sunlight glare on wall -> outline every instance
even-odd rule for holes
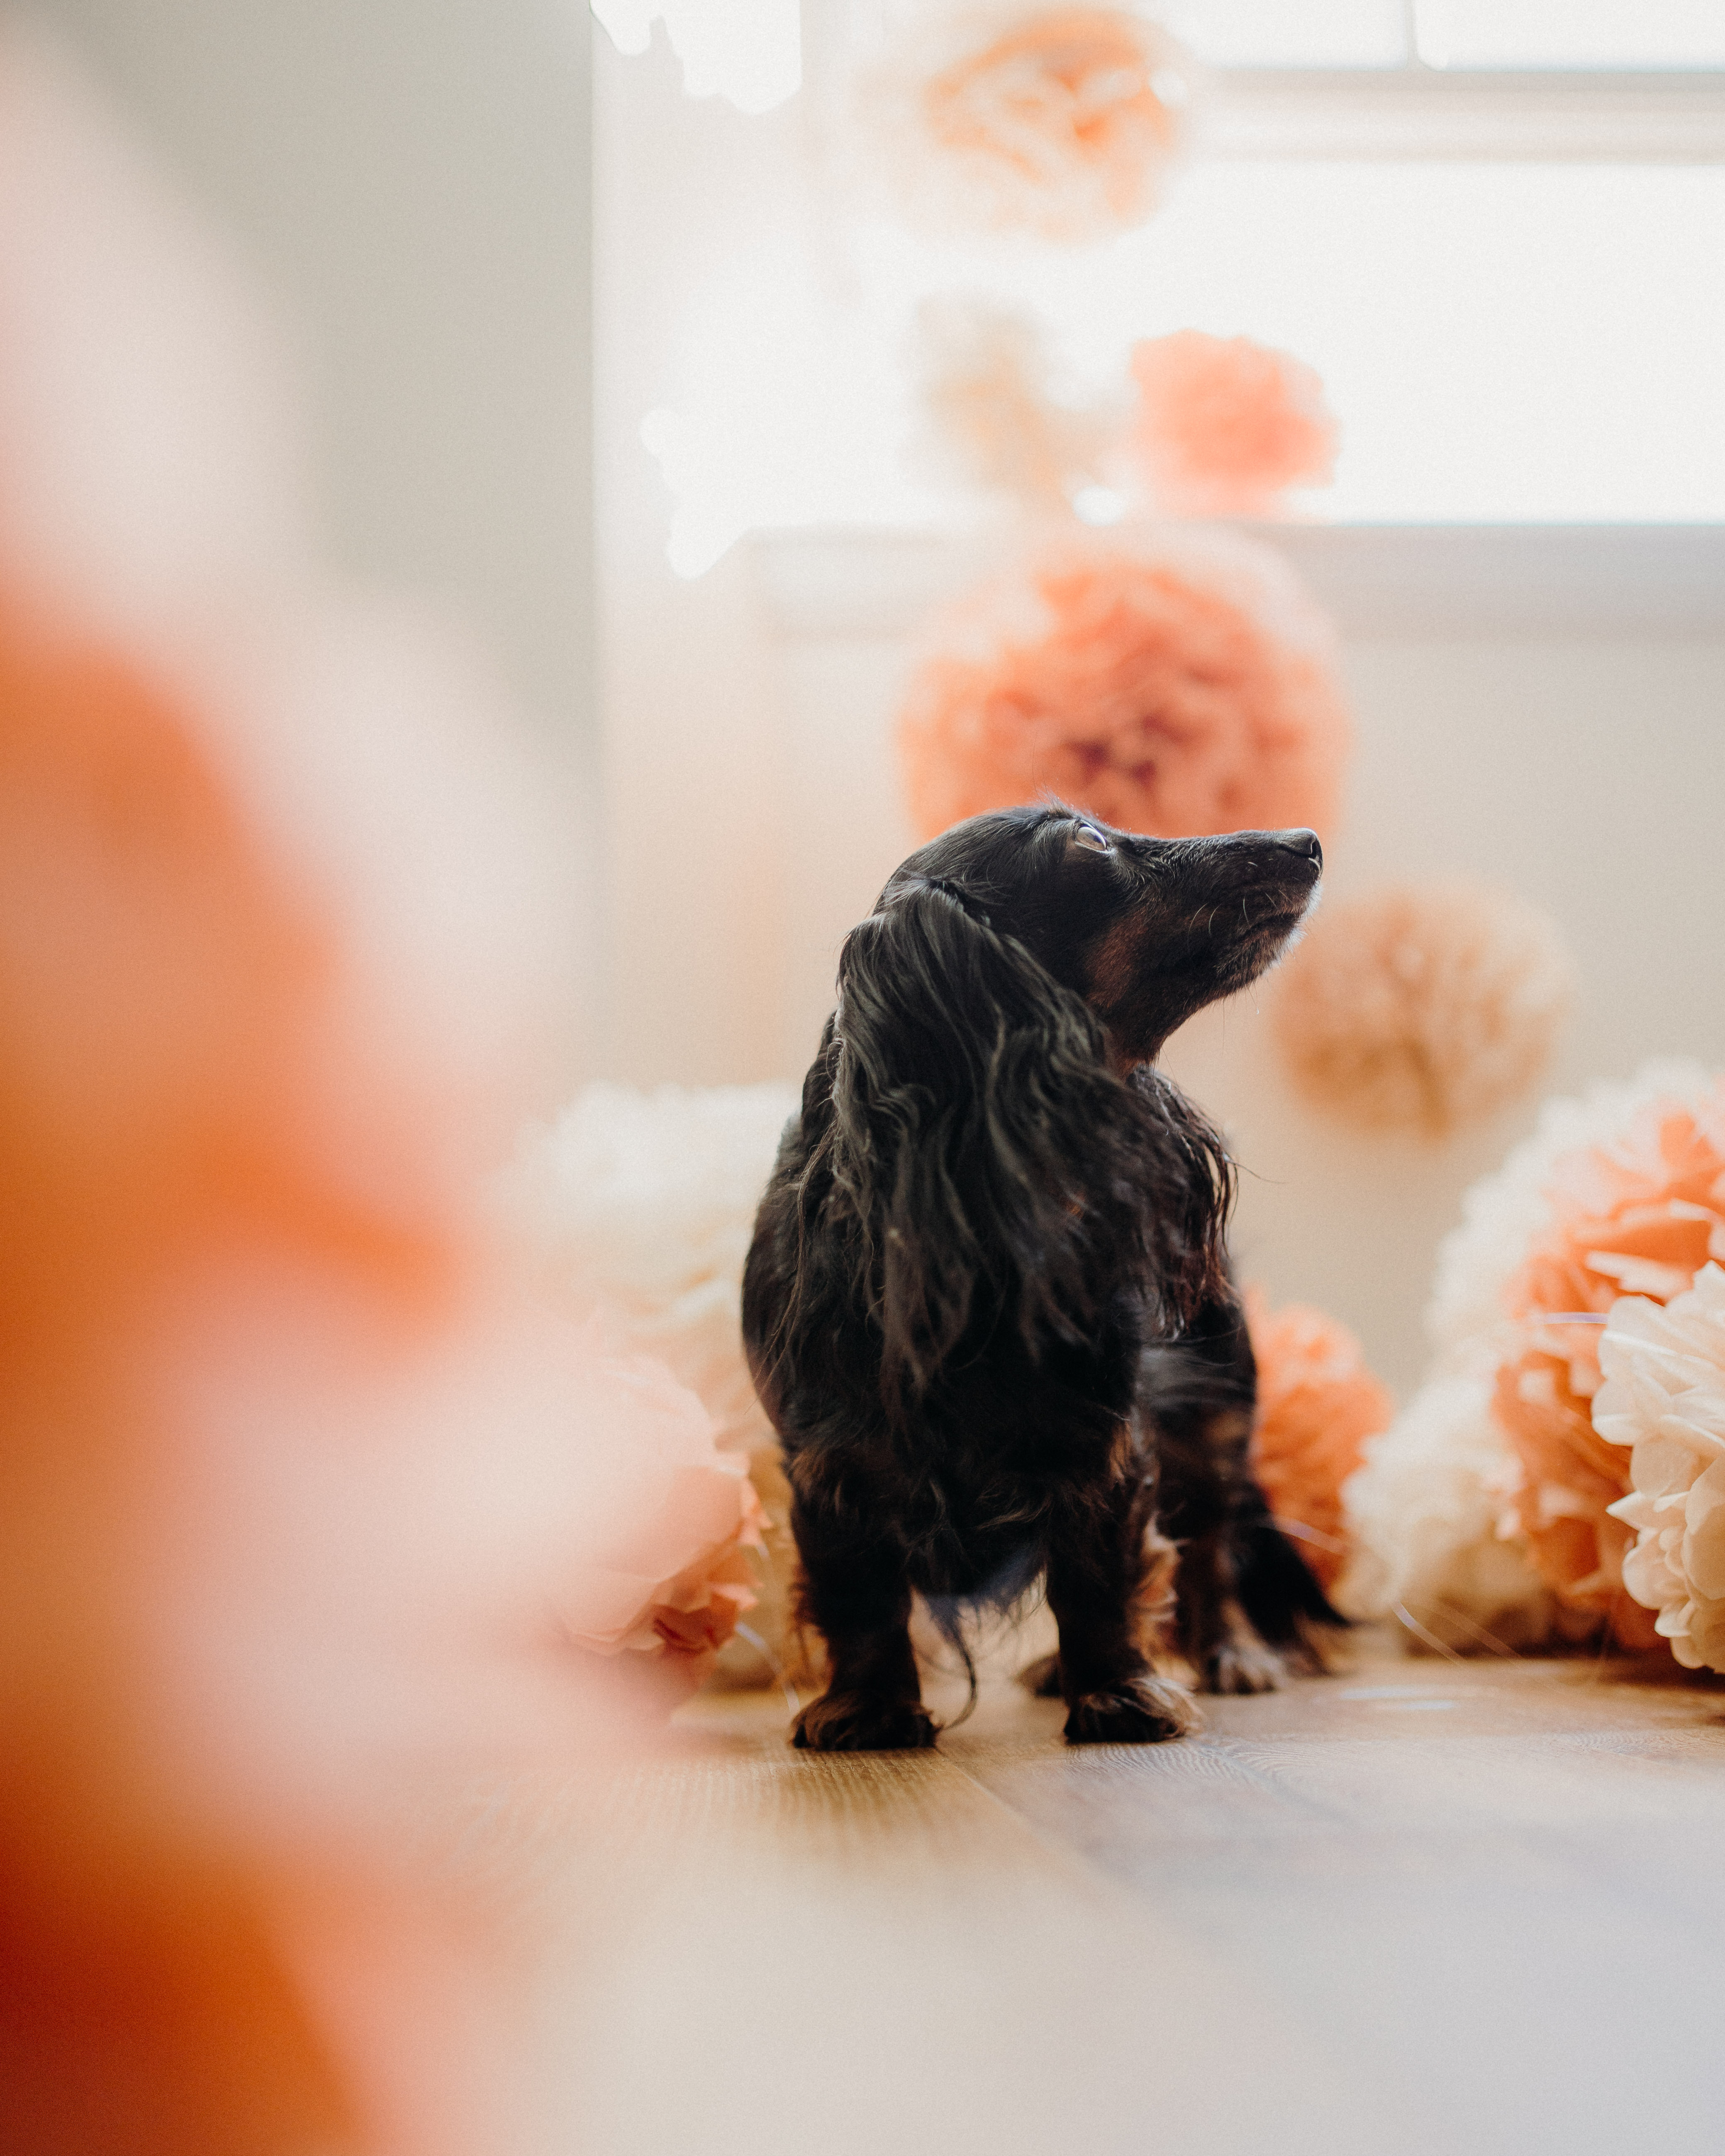
[[[691,98],[720,95],[745,113],[764,113],[793,96],[802,84],[799,0],[591,0],[592,10],[622,53],[634,54],[648,50],[655,20],[663,22],[673,49],[682,64],[685,90]]]

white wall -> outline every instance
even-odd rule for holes
[[[41,0],[35,11],[64,33],[169,171],[269,280],[304,342],[328,547],[336,567],[361,579],[431,598],[479,630],[521,700],[567,737],[592,733],[589,25],[582,0]]]

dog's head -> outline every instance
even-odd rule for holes
[[[1093,1334],[1124,1276],[1142,1282],[1166,1331],[1183,1326],[1222,1286],[1233,1171],[1220,1137],[1165,1079],[1145,1069],[1171,1031],[1205,1004],[1249,984],[1281,951],[1310,901],[1322,865],[1317,840],[1307,831],[1167,842],[1119,833],[1059,805],[988,814],[957,826],[904,862],[842,949],[838,1009],[816,1076],[830,1089],[831,1119],[823,1167],[849,1212],[858,1292],[880,1324],[888,1402],[902,1379],[916,1392],[957,1348],[978,1314],[1010,1302],[1027,1345]]]
[[[1168,840],[1124,833],[1059,803],[983,814],[957,825],[910,856],[889,880],[876,910],[891,908],[930,885],[1025,947],[1055,980],[1084,998],[1106,1027],[1111,1059],[1128,1065],[1153,1060],[1170,1034],[1205,1004],[1249,986],[1283,951],[1312,902],[1322,873],[1322,848],[1314,833],[1303,829]]]

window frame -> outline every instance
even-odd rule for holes
[[[1238,522],[1227,527],[1268,542],[1287,557],[1328,612],[1345,641],[1562,642],[1594,640],[1714,643],[1725,642],[1725,524],[1386,523],[1318,524]],[[752,531],[742,543],[770,631],[780,640],[833,638],[907,641],[919,633],[932,609],[968,588],[1016,552],[1020,535],[963,529],[941,531],[818,526]]]
[[[1231,158],[1689,163],[1725,163],[1725,69],[1656,71],[1441,69],[1413,62],[1386,69],[1214,68],[1199,154]]]

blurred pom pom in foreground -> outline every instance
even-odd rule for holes
[[[629,1705],[573,1642],[596,1576],[639,1540],[643,1419],[672,1414],[691,1447],[711,1445],[703,1409],[660,1372],[656,1397],[523,1291],[490,1226],[480,1183],[541,1082],[536,1029],[560,983],[559,896],[531,808],[533,778],[475,669],[440,639],[331,598],[316,575],[272,336],[240,280],[164,194],[57,50],[10,22],[0,27],[0,2081],[3,2140],[23,2156],[267,2156],[276,2150],[460,2156],[536,2146],[510,2059],[519,2038],[502,1939],[434,1851],[482,1773],[579,1770],[632,1734]],[[706,1516],[655,1534],[650,1556],[674,1572],[724,1536]]]
[[[1144,223],[1154,212],[1185,141],[1197,74],[1189,57],[1168,34],[1133,5],[1049,5],[1049,0],[937,0],[936,6],[896,11],[888,28],[890,55],[862,78],[855,102],[855,121],[879,178],[909,218],[938,231],[1019,235],[1067,245],[1104,239]]]

